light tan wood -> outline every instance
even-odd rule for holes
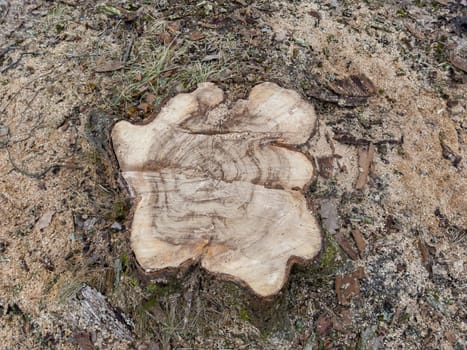
[[[311,161],[303,154],[295,150],[293,146],[305,143],[314,131],[316,119],[313,107],[293,91],[284,89],[272,83],[263,83],[253,88],[247,100],[239,100],[230,107],[225,104],[222,90],[211,83],[203,83],[192,93],[179,95],[170,100],[153,121],[146,125],[133,125],[125,121],[116,124],[112,132],[113,145],[123,176],[137,202],[131,230],[132,247],[139,263],[148,272],[155,272],[200,261],[205,269],[248,285],[257,295],[268,296],[277,293],[286,282],[291,263],[295,261],[313,259],[321,248],[321,237],[317,221],[307,206],[302,190],[314,175]]]

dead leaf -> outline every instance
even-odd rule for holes
[[[350,308],[342,307],[338,307],[336,314],[332,319],[333,324],[333,328],[337,331],[341,332],[345,331],[346,328],[352,325],[352,313]]]
[[[363,74],[359,74],[357,75],[352,75],[343,79],[337,79],[327,85],[327,88],[319,87],[310,87],[307,91],[308,95],[323,101],[334,103],[336,103],[340,106],[346,106],[353,107],[363,105],[368,102],[368,98],[376,94],[377,88],[370,79]]]
[[[141,102],[137,107],[138,109],[142,111],[146,114],[150,112],[152,109],[152,105],[146,102]]]
[[[144,101],[147,103],[152,105],[156,99],[156,96],[155,95],[151,93],[148,93],[144,95]]]
[[[200,40],[204,38],[204,34],[198,31],[195,31],[191,33],[188,37],[189,40],[195,41]]]
[[[352,246],[350,242],[342,233],[338,233],[336,236],[336,241],[337,241],[339,245],[344,251],[352,260],[356,260],[358,259],[358,255],[352,247]]]
[[[374,156],[375,154],[375,148],[374,144],[370,143],[367,150],[366,147],[361,147],[359,150],[359,166],[360,172],[357,179],[355,186],[356,190],[362,190],[365,186],[368,180],[368,176],[372,170]]]
[[[328,179],[334,176],[335,175],[336,165],[335,160],[335,156],[331,155],[331,156],[318,157],[317,160],[319,171],[319,175],[323,177],[324,178]]]
[[[177,33],[180,29],[180,24],[177,22],[170,22],[168,23],[167,23],[166,27],[169,32],[173,34]]]
[[[353,230],[352,233],[353,238],[356,244],[357,248],[359,252],[360,257],[363,257],[363,255],[365,251],[366,246],[366,242],[359,230]]]
[[[329,315],[325,314],[321,314],[323,315],[320,315],[316,323],[317,323],[316,330],[317,333],[322,336],[325,335],[332,325],[333,323],[332,319]]]
[[[48,227],[51,222],[52,218],[55,213],[55,211],[51,210],[47,210],[37,222],[35,226],[36,228],[37,229],[41,231],[42,230]]]
[[[97,65],[94,69],[96,73],[102,73],[116,71],[121,69],[125,67],[124,63],[117,61],[109,61],[111,62],[107,62]]]
[[[159,35],[160,40],[166,44],[167,45],[171,43],[172,39],[171,35],[167,32],[164,32]]]
[[[360,291],[360,286],[359,279],[364,278],[365,274],[363,267],[359,267],[358,269],[353,272],[349,273],[345,275],[337,275],[335,285],[338,302],[343,305],[348,305],[355,296],[359,295]]]

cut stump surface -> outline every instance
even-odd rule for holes
[[[229,108],[224,102],[223,91],[211,83],[203,83],[192,93],[179,95],[170,100],[153,121],[146,125],[133,125],[123,120],[116,124],[112,132],[112,141],[122,174],[137,201],[131,231],[132,248],[140,265],[149,273],[183,266],[200,261],[206,270],[247,285],[261,297],[276,294],[285,284],[292,262],[313,259],[321,248],[321,236],[317,221],[308,208],[302,190],[313,177],[313,166],[309,158],[293,147],[305,143],[314,131],[316,120],[315,109],[295,92],[282,88],[272,83],[263,83],[253,88],[247,100],[239,100]]]

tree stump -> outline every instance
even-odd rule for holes
[[[321,248],[321,237],[318,222],[308,208],[302,191],[314,176],[313,164],[307,156],[296,150],[295,146],[305,143],[314,131],[316,122],[314,108],[296,93],[271,83],[263,83],[253,88],[247,100],[238,100],[231,107],[224,103],[223,91],[211,83],[202,83],[194,92],[175,96],[148,125],[133,125],[125,121],[117,122],[112,131],[113,146],[123,176],[136,203],[131,231],[132,248],[140,265],[148,273],[182,267],[199,262],[208,271],[249,286],[259,296],[275,295],[286,282],[292,263],[313,259]]]

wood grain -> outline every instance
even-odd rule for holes
[[[191,94],[181,94],[170,100],[153,121],[145,125],[133,125],[124,121],[117,123],[112,131],[113,146],[124,178],[137,202],[132,225],[132,246],[139,263],[149,273],[200,261],[205,269],[248,285],[257,295],[266,296],[276,294],[285,283],[292,261],[312,259],[320,251],[321,239],[318,223],[306,205],[302,190],[314,175],[313,165],[307,156],[297,151],[294,147],[305,142],[313,133],[316,121],[314,109],[295,92],[281,88],[273,83],[263,83],[253,88],[247,100],[239,100],[230,107],[224,102],[223,92],[212,83],[203,83]]]

